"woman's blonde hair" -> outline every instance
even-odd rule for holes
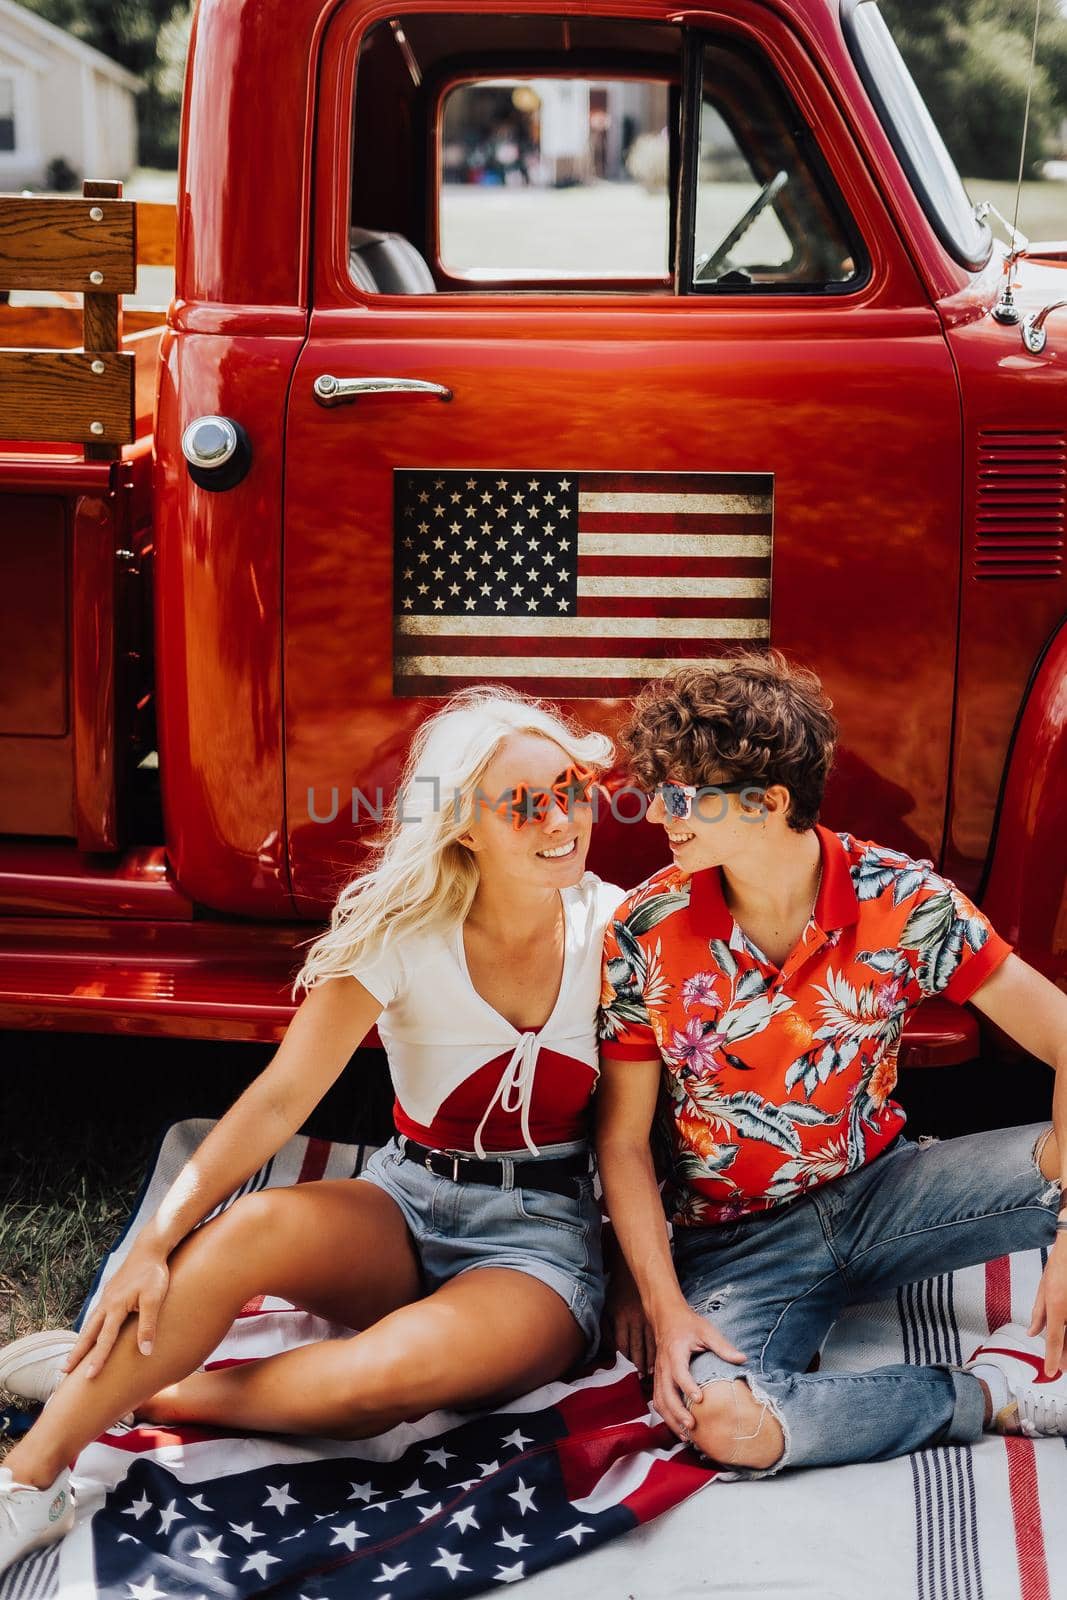
[[[536,734],[559,743],[571,761],[603,772],[614,760],[613,742],[603,733],[582,730],[557,709],[510,688],[479,686],[461,690],[417,729],[383,831],[369,842],[370,864],[342,888],[331,912],[329,928],[315,939],[292,986],[292,999],[301,987],[309,991],[319,979],[344,972],[404,936],[432,928],[446,930],[465,919],[480,879],[474,855],[458,838],[473,824],[475,798],[486,770],[503,741],[512,734]]]

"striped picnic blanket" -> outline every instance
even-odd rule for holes
[[[71,1535],[0,1577],[0,1599],[160,1600],[261,1595],[421,1600],[480,1594],[521,1579],[526,1600],[709,1600],[845,1600],[1067,1600],[1067,1529],[1056,1514],[1067,1504],[1067,1453],[1063,1441],[985,1438],[976,1446],[933,1449],[887,1463],[787,1473],[755,1482],[723,1483],[658,1420],[628,1360],[604,1351],[564,1383],[549,1384],[501,1408],[480,1413],[440,1411],[364,1441],[237,1435],[196,1427],[115,1426],[85,1450],[76,1463],[79,1520]],[[1042,1261],[1035,1252],[907,1287],[891,1300],[851,1309],[836,1326],[823,1352],[823,1370],[854,1370],[901,1360],[963,1360],[983,1335],[1010,1318],[1027,1321]],[[278,1299],[263,1296],[247,1305],[207,1365],[249,1360],[314,1340],[351,1333]],[[125,1233],[103,1263],[79,1319],[83,1319],[181,1166],[212,1124],[191,1119],[165,1132]],[[355,1173],[371,1148],[296,1136],[241,1191]]]

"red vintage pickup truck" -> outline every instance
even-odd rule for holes
[[[731,0],[683,9],[660,0],[418,0],[200,0],[188,65],[176,223],[176,292],[161,328],[120,309],[159,220],[100,183],[78,200],[0,200],[0,287],[85,292],[83,348],[55,310],[0,305],[0,505],[5,571],[0,610],[0,1026],[276,1040],[293,1012],[288,985],[394,783],[413,729],[455,686],[480,679],[520,683],[611,733],[640,681],[742,639],[772,642],[822,674],[844,730],[823,820],[934,861],[983,907],[1029,962],[1067,983],[1067,585],[1063,549],[1067,446],[1067,316],[1033,317],[1064,297],[1065,246],[1006,253],[969,200],[872,0]],[[600,820],[589,865],[626,886],[660,864],[660,830],[631,824],[621,806]],[[903,1063],[964,1061],[978,1048],[975,1015],[931,1002],[908,1020]]]

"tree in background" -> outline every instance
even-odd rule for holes
[[[137,97],[140,164],[172,168],[177,162],[182,73],[191,12],[190,0],[21,0],[29,9],[112,58],[143,80],[146,89]]]
[[[1035,0],[881,0],[881,9],[961,172],[995,178],[1016,177],[1030,56]],[[146,82],[145,91],[137,97],[141,164],[165,167],[176,165],[183,70],[191,17],[191,0],[22,0],[29,8],[120,62]],[[1060,129],[1067,115],[1067,18],[1056,12],[1056,0],[1043,0],[1027,150],[1027,172],[1058,146]]]
[[[901,51],[961,172],[1011,180],[1017,176],[1035,12],[1035,0],[934,0],[918,5],[915,0],[881,0],[881,9]],[[1026,151],[1027,176],[1036,176],[1035,165],[1058,148],[1060,127],[1067,114],[1067,20],[1055,11],[1054,0],[1043,0]]]

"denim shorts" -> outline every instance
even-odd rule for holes
[[[428,1294],[453,1277],[481,1267],[507,1267],[533,1276],[554,1290],[566,1303],[586,1338],[586,1358],[591,1357],[599,1345],[605,1290],[601,1245],[601,1210],[591,1175],[576,1178],[577,1195],[513,1185],[512,1161],[535,1161],[527,1149],[491,1153],[504,1159],[504,1187],[453,1180],[428,1171],[420,1162],[402,1158],[401,1136],[395,1136],[370,1155],[358,1177],[374,1183],[392,1197],[402,1211],[420,1259],[424,1291]],[[544,1159],[590,1149],[586,1140],[539,1146]]]

